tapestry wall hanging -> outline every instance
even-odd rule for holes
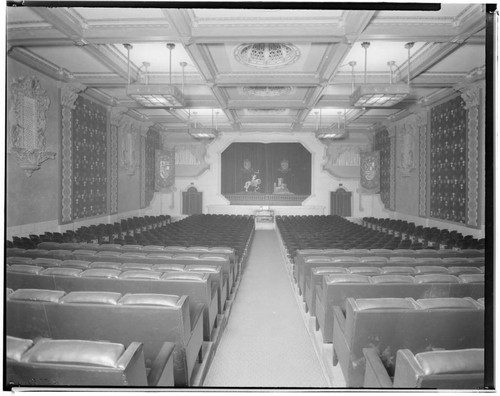
[[[72,120],[72,135],[73,199],[73,220],[107,214],[107,115],[106,108],[85,98],[80,97],[76,100]]]
[[[462,98],[458,97],[431,109],[430,146],[430,217],[461,223],[466,223],[467,188],[466,184],[467,176],[467,112]]]

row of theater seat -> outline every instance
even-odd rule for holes
[[[305,285],[310,277],[312,268],[317,267],[371,267],[406,267],[410,266],[429,267],[444,267],[448,268],[448,273],[450,267],[468,267],[473,266],[480,267],[484,267],[484,257],[426,257],[396,256],[390,257],[364,256],[347,256],[332,254],[333,255],[319,254],[305,254],[299,253],[295,258],[293,266],[293,274],[298,286],[300,294],[304,292]],[[461,273],[466,270],[452,268],[452,273]],[[389,273],[390,269],[386,268],[384,273]],[[421,272],[425,269],[421,267]],[[395,273],[396,269],[391,272]]]
[[[285,246],[293,277],[297,284],[297,292],[302,295],[307,315],[314,321],[324,343],[324,352],[333,346],[332,364],[339,364],[348,387],[360,388],[401,387],[475,388],[484,386],[484,364],[478,364],[477,356],[483,356],[484,340],[484,289],[485,261],[484,250],[475,249],[459,250],[364,248],[369,244],[361,242],[363,238],[400,238],[377,229],[372,229],[332,216],[312,216],[307,218],[292,216],[280,218],[279,230]],[[450,356],[462,361],[471,355],[471,365],[461,363],[458,369],[445,356]],[[395,361],[401,362],[399,369],[395,366]],[[301,238],[309,232],[310,237]]]
[[[7,249],[7,264],[18,264],[37,265],[47,267],[62,266],[81,269],[98,268],[103,268],[127,270],[174,270],[180,265],[196,265],[200,270],[205,266],[216,266],[221,268],[223,279],[227,286],[228,294],[233,293],[234,286],[240,274],[240,263],[237,263],[234,253],[230,252],[223,254],[212,254],[182,253],[176,254],[140,252],[100,251],[76,250],[72,251],[60,249],[56,250],[46,250],[34,249],[23,251]]]
[[[405,381],[401,381],[401,375],[394,375],[398,368],[397,355],[402,353],[407,355],[439,350],[454,351],[473,348],[484,349],[484,303],[470,298],[433,298],[416,300],[412,298],[387,298],[363,299],[347,298],[345,312],[338,306],[334,306],[333,345],[333,362],[340,364],[348,387],[374,387],[371,374],[366,375],[367,362],[365,358],[366,349],[372,349],[371,355],[386,372],[386,378],[394,377],[394,387],[407,387],[424,386],[418,379],[405,377]],[[478,374],[467,386],[484,387],[484,366],[473,359],[472,366],[457,366],[458,361],[448,361],[446,366],[438,369],[441,374],[458,374],[454,381],[444,377],[444,383],[430,383],[434,386],[449,388],[460,388],[465,384],[460,376],[471,373]],[[436,369],[437,363],[433,370],[429,369],[428,373]]]
[[[7,247],[16,247],[26,249],[35,248],[40,242],[71,242],[75,243],[79,242],[88,243],[109,243],[114,240],[123,242],[123,237],[127,235],[132,235],[140,230],[150,230],[165,226],[170,223],[171,219],[169,215],[154,216],[134,217],[126,219],[122,219],[120,223],[108,224],[103,223],[80,227],[75,230],[68,230],[63,233],[57,232],[46,232],[40,235],[30,234],[29,237],[21,237],[13,236],[13,242],[7,241]]]
[[[48,232],[39,236],[30,234],[30,238],[24,237],[13,237],[13,242],[7,241],[7,247],[13,247],[25,249],[33,249],[43,242],[133,245],[177,246],[226,246],[234,248],[238,255],[242,254],[253,231],[254,224],[251,216],[244,216],[200,215],[187,218],[175,223],[171,223],[170,216],[163,215],[159,216],[145,216],[141,218],[137,217],[122,220],[121,223],[92,225],[88,227],[81,227],[75,231],[69,230],[64,233]],[[205,230],[210,230],[209,234]]]
[[[429,228],[424,229],[424,234],[418,236],[397,230],[390,229],[387,224],[382,225],[367,218],[363,219],[362,224],[357,224],[339,216],[277,216],[277,223],[286,246],[292,256],[297,249],[314,248],[331,248],[348,249],[355,248],[376,249],[380,248],[391,249],[436,249],[443,248],[484,249],[484,240],[475,240],[470,236],[464,237],[452,231]],[[450,245],[437,243],[435,239],[436,231],[444,238],[456,237],[461,242],[460,246],[454,244]],[[421,231],[421,227],[416,227],[417,232]]]
[[[155,377],[164,370],[166,351],[171,350],[174,369],[175,386],[188,386],[192,383],[201,362],[208,358],[204,353],[202,321],[203,313],[200,307],[190,307],[188,296],[145,293],[125,294],[114,292],[94,292],[90,291],[66,293],[60,290],[20,289],[8,294],[6,304],[6,327],[8,335],[24,339],[49,338],[54,339],[103,340],[124,345],[138,343],[143,344],[144,362],[148,372],[156,372]],[[57,381],[56,373],[47,373],[47,378],[52,381]],[[87,385],[103,385],[102,383],[96,384],[87,381]],[[96,353],[96,358],[102,355]]]
[[[150,376],[162,352],[171,341],[175,345],[172,354],[174,368],[175,386],[201,385],[224,327],[239,278],[242,263],[245,259],[253,232],[253,223],[250,218],[241,216],[204,216],[185,224],[152,226],[138,222],[133,237],[153,230],[170,233],[164,240],[183,239],[185,234],[191,232],[190,243],[178,243],[172,246],[158,245],[126,245],[108,243],[40,242],[35,249],[7,248],[7,263],[6,282],[8,287],[17,290],[9,295],[7,303],[7,332],[10,336],[28,339],[45,338],[95,341],[104,339],[130,348],[135,343],[143,346],[146,371]],[[221,228],[225,224],[232,234],[241,229],[241,235],[228,236],[217,232],[209,244],[204,245],[212,226]],[[58,377],[54,370],[46,377],[55,381]],[[157,381],[148,379],[147,386],[158,385]],[[63,293],[56,297],[53,293]]]
[[[364,217],[361,222],[365,227],[380,231],[396,237],[400,237],[403,241],[409,241],[415,243],[420,243],[425,247],[449,249],[455,248],[464,249],[485,249],[485,242],[484,238],[480,239],[474,238],[470,235],[465,236],[455,230],[440,229],[437,227],[430,227],[418,226],[414,223],[403,220],[399,220],[384,218]]]

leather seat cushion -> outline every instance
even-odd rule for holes
[[[438,298],[418,299],[417,302],[422,309],[432,310],[433,309],[451,309],[449,308],[458,309],[472,309],[477,308],[471,300],[466,298],[451,298]]]
[[[25,352],[27,350],[32,347],[34,341],[27,339],[23,339],[10,336],[6,336],[6,355],[7,359],[15,360],[16,361],[20,361],[21,357]]]
[[[327,275],[325,279],[327,284],[344,283],[369,283],[369,277],[364,275],[354,274],[330,274],[332,275]]]
[[[77,277],[82,273],[81,269],[74,268],[56,267],[52,267],[46,269],[41,272],[42,275],[47,275],[64,276]]]
[[[348,269],[343,267],[317,267],[312,269],[312,273],[315,275],[330,274],[346,274],[348,273]]]
[[[59,340],[41,339],[21,357],[21,361],[31,363],[41,362],[50,363],[77,364],[95,366],[99,366],[116,368],[118,359],[121,357],[125,350],[124,346],[121,344],[107,342],[78,340]]]
[[[458,276],[463,283],[483,283],[485,282],[485,278],[484,274],[463,274]]]
[[[158,271],[144,270],[129,270],[121,273],[120,278],[123,279],[146,279],[159,280],[162,274],[163,273]]]
[[[464,350],[452,350],[425,352],[419,353],[415,357],[426,375],[445,374],[475,373],[484,371],[484,349],[466,349]]]
[[[204,279],[204,274],[200,273],[190,272],[182,272],[178,271],[180,272],[168,272],[164,273],[161,279],[168,280],[184,280],[203,281]]]
[[[375,298],[373,299],[360,299],[356,300],[356,304],[359,311],[373,310],[378,309],[388,310],[389,309],[415,309],[414,304],[409,299],[397,298]]]
[[[159,294],[127,294],[118,301],[118,304],[123,305],[152,305],[169,306],[173,307],[177,306],[180,299],[180,297],[175,295]]]
[[[64,291],[51,290],[35,289],[19,289],[12,293],[8,296],[9,300],[17,300],[34,301],[57,302],[65,295]]]
[[[104,304],[108,304],[115,305],[119,302],[117,301],[123,296],[119,293],[111,292],[102,292],[84,291],[78,292],[70,292],[59,301],[62,303],[81,303]]]
[[[412,276],[402,275],[397,275],[392,274],[394,275],[379,275],[370,277],[370,279],[371,283],[376,284],[398,283],[406,283],[410,284],[414,283],[414,279]]]
[[[117,278],[120,276],[121,272],[120,270],[109,269],[103,268],[92,268],[82,272],[81,275],[83,277],[90,278],[94,277],[105,278]]]
[[[41,272],[44,268],[39,266],[34,265],[20,264],[13,264],[9,266],[9,272],[24,273],[36,274],[40,274]]]
[[[424,275],[416,275],[415,277],[416,283],[460,283],[460,279],[457,277],[452,275],[442,274],[426,274]]]

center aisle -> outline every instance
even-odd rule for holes
[[[232,309],[230,317],[204,383],[205,387],[308,388],[324,388],[328,386],[318,358],[296,302],[281,253],[278,237],[274,230],[257,230],[255,234],[250,253]]]

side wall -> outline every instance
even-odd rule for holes
[[[484,134],[484,80],[458,88],[447,96],[396,121],[386,123],[390,139],[390,157],[392,170],[390,183],[386,183],[391,200],[382,210],[373,212],[373,217],[386,217],[405,220],[428,227],[446,228],[479,238],[485,235],[485,201],[485,185],[484,162],[485,151]],[[467,132],[467,141],[460,149],[465,150],[467,159],[466,174],[466,190],[459,194],[448,194],[457,199],[464,199],[467,204],[464,222],[451,221],[431,217],[430,200],[433,191],[430,178],[431,166],[437,166],[431,158],[430,136],[436,126],[432,124],[430,114],[437,106],[457,98],[462,97],[467,114],[466,126]]]

